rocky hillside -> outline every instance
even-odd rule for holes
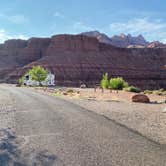
[[[147,47],[150,48],[166,48],[166,44],[164,44],[158,41],[154,41],[154,42],[149,43]]]
[[[83,35],[97,38],[101,43],[104,43],[112,45],[117,47],[126,48],[146,48],[144,47],[153,48],[161,48],[165,47],[166,49],[166,45],[158,41],[150,42],[146,41],[144,37],[141,35],[139,35],[135,37],[129,34],[127,35],[123,34],[119,35],[116,35],[112,37],[108,37],[106,34],[98,32],[99,31],[92,31],[88,32],[80,33]]]
[[[93,31],[89,32],[82,33],[82,35],[84,35],[94,37],[96,37],[100,42],[112,45],[117,47],[121,47],[123,48],[131,46],[143,46],[145,47],[150,43],[146,41],[142,35],[140,35],[136,37],[134,37],[129,34],[128,35],[122,34],[118,36],[119,35],[112,36],[114,37],[109,37],[106,35],[97,31]]]
[[[21,76],[30,68],[35,65],[40,65],[46,68],[55,74],[55,79],[56,84],[61,85],[79,86],[81,83],[85,83],[89,86],[93,86],[95,84],[99,84],[101,78],[104,73],[108,72],[110,76],[114,77],[119,76],[123,77],[132,84],[145,89],[158,88],[162,87],[166,87],[166,72],[163,66],[166,64],[166,49],[164,48],[119,48],[100,42],[94,37],[88,37],[84,35],[57,35],[50,38],[32,38],[26,41],[24,40],[10,40],[0,45],[0,74],[1,82],[5,82],[16,83]]]

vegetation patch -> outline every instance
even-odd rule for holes
[[[33,81],[35,81],[39,83],[39,86],[42,86],[42,81],[45,81],[47,77],[48,73],[48,71],[42,67],[40,66],[33,66],[33,68],[31,69],[21,77],[18,81],[18,85],[20,86],[24,85],[26,78],[27,75],[29,75]]]
[[[34,66],[30,71],[29,69],[28,73],[32,78],[32,80],[39,82],[39,85],[42,86],[42,81],[45,81],[47,77],[48,71],[43,68],[40,66]]]
[[[140,93],[142,91],[138,88],[133,86],[128,86],[130,87],[123,88],[123,90],[129,92]]]
[[[73,89],[69,89],[65,92],[68,93],[75,93],[75,92]]]
[[[102,89],[108,89],[109,87],[108,73],[105,73],[103,76],[103,77],[101,81],[101,85]]]
[[[108,73],[105,73],[103,76],[102,80],[101,81],[101,88],[104,89],[118,90],[122,90],[122,89],[126,88],[126,91],[138,92],[138,91],[140,92],[141,90],[140,89],[133,86],[130,86],[130,88],[128,82],[127,82],[121,77],[113,78],[109,79],[108,77]]]
[[[117,90],[121,90],[126,87],[128,87],[128,83],[121,77],[116,77],[118,78],[114,78],[110,79],[110,86],[109,84],[110,89]]]
[[[161,89],[157,90],[146,90],[145,89],[144,94],[152,94],[162,96],[162,95],[166,95],[166,91],[164,89]]]
[[[144,94],[153,94],[153,91],[151,90],[146,90],[145,89]]]

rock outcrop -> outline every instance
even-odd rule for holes
[[[142,35],[140,35],[136,37],[134,37],[129,34],[130,35],[120,34],[122,35],[118,36],[117,35],[112,37],[111,39],[112,43],[109,43],[115,46],[122,47],[124,48],[129,46],[132,45],[142,46],[146,47],[148,44],[148,43],[144,38]]]
[[[147,47],[150,48],[166,48],[166,44],[164,44],[158,41],[154,41],[154,42],[149,43]]]
[[[40,65],[46,68],[55,74],[55,80],[56,84],[60,85],[71,86],[80,86],[81,84],[85,84],[88,86],[92,86],[99,83],[101,79],[103,74],[107,72],[110,76],[114,77],[119,76],[123,77],[131,84],[139,87],[145,89],[149,89],[166,88],[166,72],[164,68],[166,61],[166,48],[119,48],[103,43],[99,42],[96,38],[92,37],[88,37],[83,35],[58,35],[51,38],[32,38],[27,41],[17,40],[8,41],[0,46],[0,74],[1,82],[5,82],[16,83],[21,76],[30,68],[35,65]]]
[[[48,55],[52,54],[51,53],[50,50],[61,51],[74,51],[78,52],[93,51],[99,51],[99,43],[97,39],[91,37],[87,37],[82,35],[57,35],[52,37],[51,42],[48,48]]]
[[[92,31],[83,33],[81,34],[83,35],[97,38],[99,41],[99,42],[112,45],[118,47],[125,48],[133,46],[136,47],[136,46],[139,47],[145,47],[149,44],[142,35],[137,35],[139,36],[134,37],[129,34],[127,35],[123,34],[119,35],[116,35],[112,37],[109,37],[103,33],[101,33],[97,31]]]

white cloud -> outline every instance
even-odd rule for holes
[[[91,31],[95,29],[93,28],[90,26],[89,26],[82,22],[76,22],[73,24],[73,28],[75,32],[78,32]]]
[[[62,13],[58,12],[55,12],[53,15],[54,17],[63,18],[65,17]]]
[[[17,39],[27,40],[28,38],[28,37],[22,34],[17,35],[11,37]]]
[[[17,35],[12,35],[5,30],[4,29],[0,29],[0,43],[2,43],[7,40],[12,39],[28,39],[28,37],[25,37],[27,36],[21,34]]]
[[[15,24],[23,24],[28,22],[29,21],[28,18],[27,18],[22,14],[11,15],[3,14],[1,12],[0,17],[0,18],[8,21]]]
[[[155,40],[166,41],[166,23],[161,21],[162,20],[157,19],[155,20],[151,20],[147,18],[135,18],[137,19],[133,19],[126,22],[121,22],[111,23],[109,27],[111,31],[111,32],[116,33],[129,33],[134,35],[138,34],[142,34],[147,38],[150,40]]]
[[[23,24],[28,22],[28,19],[23,15],[12,15],[14,16],[9,16],[8,19],[9,21],[14,23],[17,24]]]

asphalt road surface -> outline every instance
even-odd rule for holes
[[[86,110],[76,105],[60,99],[38,93],[31,89],[27,88],[18,88],[7,85],[0,85],[0,162],[0,166],[26,166],[166,166],[166,149],[165,145],[159,145],[130,130],[115,123],[101,116]]]

